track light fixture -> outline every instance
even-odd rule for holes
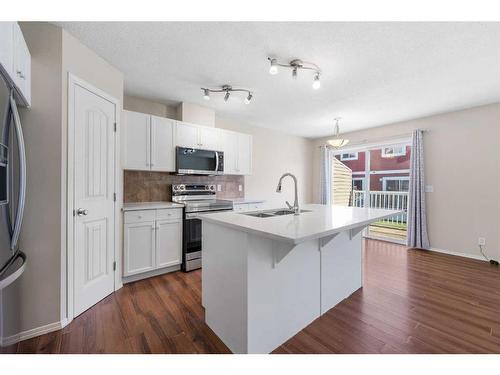
[[[253,98],[253,94],[250,90],[241,88],[233,88],[232,86],[228,85],[223,85],[220,89],[216,89],[202,88],[201,89],[203,92],[203,96],[205,100],[209,100],[210,98],[210,93],[225,93],[224,97],[224,101],[227,102],[229,99],[232,92],[244,92],[248,93],[244,100],[245,104],[249,104]]]
[[[269,73],[272,75],[276,75],[278,72],[278,67],[288,68],[292,70],[292,78],[296,79],[299,70],[309,70],[315,72],[312,86],[314,89],[319,89],[321,85],[320,78],[321,70],[317,65],[313,63],[305,62],[299,59],[295,59],[287,63],[281,63],[275,58],[268,57],[270,64]]]

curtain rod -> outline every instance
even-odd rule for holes
[[[404,138],[411,138],[411,137],[413,133],[407,133],[403,134],[395,135],[391,136],[383,137],[368,139],[363,139],[357,142],[353,143],[349,143],[345,148],[346,149],[361,146],[365,144],[371,144],[379,142],[389,141],[394,140],[398,140]],[[425,133],[429,133],[431,131],[428,129],[420,129],[421,131]],[[322,147],[326,145],[321,145],[317,147]],[[337,150],[340,151],[344,148],[341,148]]]

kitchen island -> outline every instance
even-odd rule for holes
[[[324,205],[305,205],[300,215],[286,214],[285,210],[269,210],[253,213],[239,213],[231,212],[199,215],[203,223],[202,298],[207,324],[234,353],[269,353],[284,342],[362,286],[362,230],[371,223],[401,213],[399,211]]]

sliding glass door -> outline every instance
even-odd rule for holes
[[[338,152],[334,155],[332,192],[333,204],[347,205],[357,207],[365,207],[400,210],[404,212],[392,218],[374,223],[365,231],[365,236],[385,240],[402,243],[406,241],[407,226],[406,221],[406,213],[408,202],[408,195],[411,147],[409,140],[392,143],[373,144],[369,146],[346,149]]]

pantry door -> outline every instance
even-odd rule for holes
[[[74,138],[73,142],[74,156],[73,173],[74,179],[73,194],[74,204],[73,208],[74,238],[73,247],[74,251],[73,274],[74,289],[73,317],[77,316],[107,296],[115,290],[115,206],[115,154],[116,104],[88,86],[75,82],[72,86],[72,110],[74,129]]]

